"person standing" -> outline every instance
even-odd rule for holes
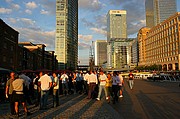
[[[41,98],[40,105],[40,109],[46,109],[47,107],[47,102],[49,94],[49,91],[52,86],[52,82],[51,77],[46,74],[48,73],[46,73],[41,77],[40,78],[38,81],[40,83],[41,87]]]
[[[118,102],[118,97],[117,92],[118,94],[118,89],[120,81],[119,77],[117,73],[118,72],[113,72],[112,82],[112,86],[113,98],[113,103],[114,105],[117,100]]]
[[[13,72],[10,73],[10,79],[7,81],[6,85],[6,89],[5,94],[6,92],[6,98],[8,98],[10,103],[10,105],[11,115],[15,115],[14,101],[12,100],[13,94],[12,96],[13,90],[12,82],[15,80],[15,73]]]
[[[119,97],[122,98],[123,96],[123,87],[124,81],[122,76],[119,72],[119,77],[120,81],[119,86]]]
[[[106,81],[107,77],[104,73],[103,71],[100,71],[99,81],[100,83],[99,88],[98,97],[96,98],[98,101],[102,98],[101,97],[102,90],[104,90],[106,98],[106,101],[108,99],[107,92],[105,88]]]
[[[105,84],[106,88],[106,89],[108,97],[108,101],[110,102],[110,95],[113,99],[112,86],[112,77],[110,73],[107,74],[106,85]]]
[[[66,95],[68,94],[68,76],[64,70],[64,73],[61,75],[60,80],[62,80],[62,86],[63,94]]]
[[[87,84],[89,85],[88,96],[87,100],[88,99],[91,99],[92,97],[92,93],[94,93],[95,88],[98,83],[97,76],[91,71],[90,70],[90,75],[88,76],[88,80]]]
[[[87,83],[89,75],[89,72],[87,72],[84,76],[84,91],[87,96],[88,93],[88,84]]]
[[[24,96],[24,89],[23,91],[24,88],[25,80],[20,78],[17,74],[15,77],[15,79],[12,83],[13,89],[13,100],[15,103],[15,107],[16,117],[19,117],[19,104],[20,102],[23,106],[25,113],[26,116],[30,115],[30,112],[28,112],[27,107],[25,102],[26,100]]]
[[[56,73],[53,73],[53,79],[54,77],[53,86],[53,107],[58,107],[59,105],[59,78],[58,78]]]
[[[132,91],[134,84],[134,76],[131,70],[129,74],[129,80],[128,78],[129,84],[129,86]]]

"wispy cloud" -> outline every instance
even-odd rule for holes
[[[40,0],[40,4],[43,10],[44,9],[45,9],[44,12],[41,13],[47,13],[48,11],[48,15],[55,15],[56,13],[56,0],[45,0],[47,1],[43,0]]]
[[[81,50],[89,49],[90,48],[90,44],[81,42],[78,42],[78,49]]]
[[[39,12],[42,14],[49,14],[49,12],[43,9]]]
[[[13,1],[11,0],[4,0],[8,3],[11,3]]]
[[[103,8],[104,4],[103,4],[98,0],[79,0],[78,3],[78,7],[81,9],[88,10],[94,12],[98,10],[101,10]]]
[[[90,28],[90,31],[91,29],[94,33],[99,34],[106,36],[107,36],[107,34],[106,30],[99,28]]]
[[[11,5],[12,9],[19,10],[20,8],[21,7],[17,4],[13,4],[13,2]]]
[[[4,8],[0,8],[0,14],[10,14],[12,11],[12,9]]]
[[[27,10],[26,8],[25,13],[30,14],[32,14],[32,11],[28,9]]]
[[[29,9],[33,9],[37,8],[37,4],[33,1],[31,2],[26,3],[26,7]]]
[[[77,38],[83,42],[89,43],[92,39],[94,37],[91,35],[84,35],[80,34],[77,36],[79,37]]]

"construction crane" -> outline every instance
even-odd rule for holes
[[[90,70],[94,70],[95,63],[94,58],[94,45],[93,47],[94,43],[92,40],[92,43],[90,47],[89,54],[89,64]]]

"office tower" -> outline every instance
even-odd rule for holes
[[[126,15],[126,11],[124,10],[110,10],[107,15],[107,40],[110,40],[112,38],[127,38],[127,30]]]
[[[108,43],[107,48],[107,66],[108,68],[112,68],[112,56],[113,56],[112,52],[112,48],[110,43],[108,42],[113,38],[127,38],[127,29],[126,16],[127,12],[124,10],[109,10],[108,14],[107,15],[107,39]]]
[[[145,1],[146,15],[146,26],[150,28],[151,28],[162,22],[166,19],[172,15],[177,12],[176,1],[177,0],[147,0]]]
[[[56,32],[55,51],[56,56],[57,54],[58,65],[58,69],[62,69],[60,70],[67,69],[75,69],[77,68],[78,58],[78,0],[56,0]]]
[[[105,40],[99,40],[95,41],[95,65],[97,66],[101,66],[107,62],[107,41]]]

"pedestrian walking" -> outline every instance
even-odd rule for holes
[[[40,83],[41,89],[41,98],[40,105],[40,109],[47,109],[47,102],[49,94],[49,91],[52,86],[52,82],[51,77],[47,75],[47,71],[43,76],[42,75],[38,81]]]
[[[134,85],[134,76],[131,70],[129,74],[129,79],[128,80],[130,89],[132,90]]]
[[[56,73],[53,73],[53,80],[54,78],[53,83],[53,107],[58,107],[59,105],[59,78],[58,78]]]
[[[123,96],[123,92],[124,80],[121,74],[119,72],[119,76],[118,74],[120,80],[119,87],[119,97],[122,98]]]
[[[99,83],[100,81],[99,88],[98,97],[95,99],[100,100],[101,98],[101,94],[103,89],[105,93],[106,101],[108,98],[107,93],[107,89],[106,91],[105,86],[107,77],[102,70],[101,72],[100,70]]]
[[[95,89],[95,88],[98,83],[97,77],[92,70],[91,72],[90,70],[90,75],[88,77],[88,82],[87,83],[89,88],[88,93],[88,98],[86,99],[89,99],[94,98],[96,94]],[[93,98],[93,96],[94,96],[94,97]]]
[[[118,95],[117,92],[118,94],[118,89],[120,81],[119,77],[117,73],[118,72],[113,72],[112,82],[112,86],[113,98],[113,103],[114,105],[117,100],[118,102]]]
[[[8,81],[7,79],[6,88],[5,94],[6,92],[6,98],[8,98],[10,103],[10,107],[11,115],[15,115],[16,113],[15,114],[15,110],[14,106],[15,108],[14,102],[12,96],[13,98],[12,92],[13,94],[13,88],[12,83],[15,79],[15,72],[11,72],[10,74],[10,78]]]
[[[112,76],[111,76],[111,73],[109,73],[107,74],[106,85],[105,86],[106,86],[107,95],[108,95],[108,102],[110,102],[110,99],[113,98],[113,93],[112,93]],[[111,98],[110,97],[111,97]]]
[[[84,91],[87,96],[88,93],[88,83],[87,85],[89,74],[89,70],[84,76]]]
[[[62,79],[62,86],[63,94],[66,96],[68,93],[68,76],[65,71],[64,71],[60,78],[61,81]]]

